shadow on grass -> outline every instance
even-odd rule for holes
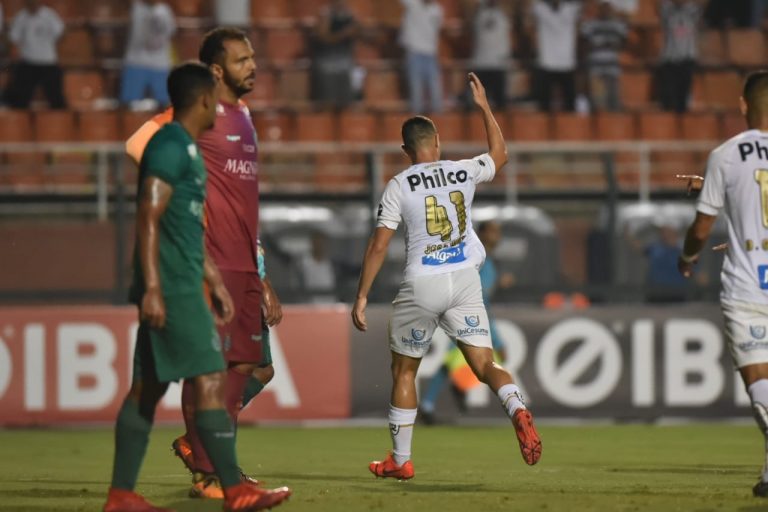
[[[435,483],[401,482],[393,480],[387,483],[381,482],[377,483],[374,481],[367,485],[356,485],[350,486],[368,492],[387,493],[387,494],[398,491],[408,493],[439,493],[443,494],[458,493],[506,493],[510,492],[500,489],[490,489],[486,488],[482,485],[472,484],[448,483],[443,484]]]
[[[612,473],[646,473],[659,474],[663,473],[676,474],[696,474],[700,475],[705,474],[730,475],[751,474],[755,472],[755,465],[697,465],[664,466],[641,468],[643,467],[609,467],[604,471]]]
[[[30,489],[6,489],[0,490],[0,498],[21,498],[44,499],[75,498],[83,497],[88,498],[99,496],[100,495],[87,489],[49,489],[32,488]]]

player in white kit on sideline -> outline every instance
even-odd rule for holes
[[[402,126],[403,148],[413,165],[393,178],[386,186],[379,206],[378,223],[366,250],[352,316],[355,327],[362,331],[367,329],[365,314],[368,294],[386,256],[390,241],[401,221],[406,225],[406,266],[404,279],[394,301],[389,330],[393,384],[388,420],[394,449],[384,460],[371,462],[368,469],[377,476],[407,479],[414,477],[411,449],[412,434],[417,412],[416,375],[421,359],[427,352],[435,329],[438,325],[455,340],[478,379],[497,393],[515,428],[522,455],[527,464],[533,465],[540,459],[542,446],[532,418],[510,373],[494,362],[488,318],[483,301],[478,269],[485,259],[485,251],[473,229],[471,209],[477,184],[491,180],[507,160],[506,143],[487,102],[484,87],[472,72],[469,76],[474,102],[482,112],[489,148],[487,153],[470,160],[454,161],[440,160],[440,144],[436,127],[430,119],[420,116],[407,120]]]
[[[721,304],[725,321],[725,332],[729,349],[749,394],[755,418],[766,439],[766,462],[760,479],[753,489],[754,496],[768,497],[768,71],[759,71],[748,76],[740,102],[749,129],[728,140],[710,154],[702,190],[698,200],[696,217],[688,232],[678,264],[681,273],[689,278],[719,213],[723,210],[727,219],[728,241],[721,276],[722,285]]]

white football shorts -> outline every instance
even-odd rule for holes
[[[725,334],[730,352],[737,368],[760,363],[768,363],[768,305],[755,304],[737,301],[721,300],[721,307],[724,315],[725,325]]]
[[[439,325],[450,338],[468,345],[485,348],[492,348],[488,316],[482,298],[482,291],[478,271],[474,268],[466,268],[453,272],[434,275],[419,276],[403,281],[393,304],[393,312],[389,326],[390,349],[396,353],[420,359],[427,353],[435,330]]]

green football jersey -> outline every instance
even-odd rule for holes
[[[201,153],[195,142],[179,123],[173,122],[162,127],[148,142],[140,164],[139,185],[137,200],[141,197],[144,180],[151,176],[157,177],[173,188],[171,198],[159,222],[159,266],[162,292],[165,297],[190,293],[202,293],[204,253],[204,206],[206,183],[206,172]],[[137,237],[136,247],[134,251],[133,278],[130,297],[133,302],[139,304],[145,290],[143,274],[139,258]]]

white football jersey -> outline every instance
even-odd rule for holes
[[[726,216],[728,233],[728,246],[721,273],[722,289],[721,298],[758,304],[768,304],[768,133],[757,130],[748,130],[728,140],[710,154],[704,184],[698,201],[697,210],[704,214],[715,216],[724,208]]]
[[[471,208],[477,184],[492,180],[495,175],[495,165],[490,155],[484,154],[473,159],[457,161],[443,161],[414,165],[394,177],[386,186],[378,209],[378,226],[396,230],[401,221],[405,222],[406,258],[405,278],[451,272],[468,267],[479,268],[485,258],[485,250],[473,229],[471,214]]]

